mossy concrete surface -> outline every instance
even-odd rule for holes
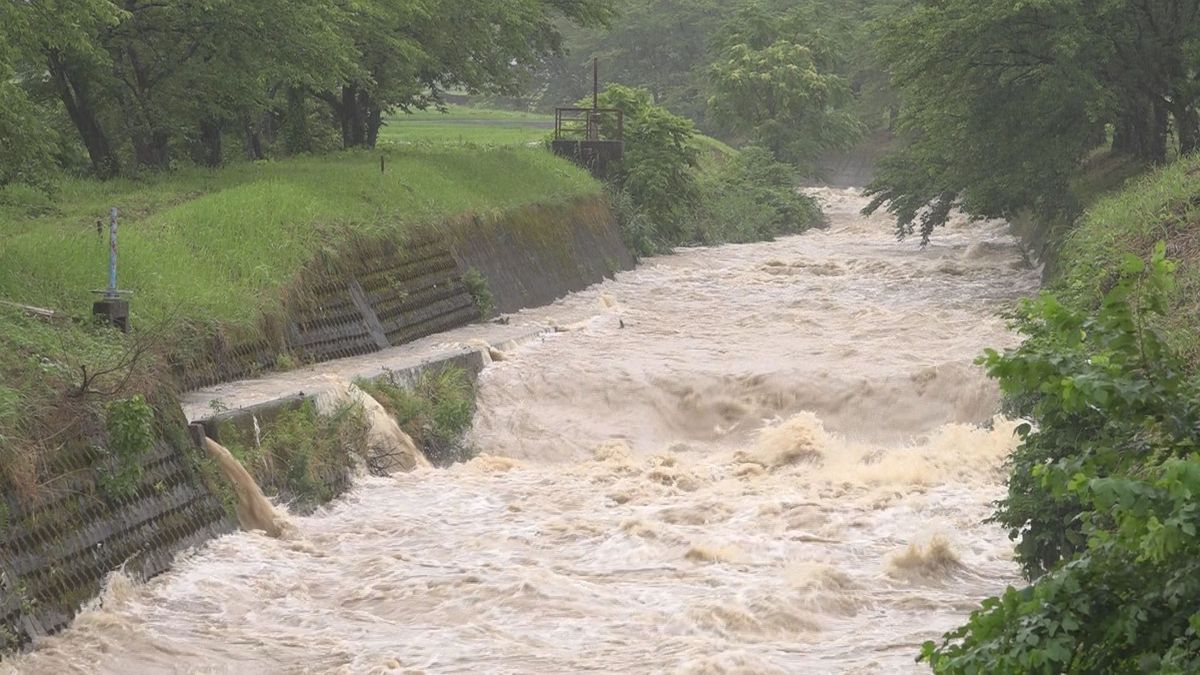
[[[162,400],[156,408],[157,442],[148,454],[139,458],[140,476],[126,489],[114,490],[109,479],[116,467],[113,453],[103,445],[103,439],[85,436],[63,439],[67,447],[59,456],[58,481],[45,487],[33,498],[23,498],[7,485],[0,489],[0,653],[20,648],[35,639],[66,627],[82,604],[97,595],[107,574],[121,567],[133,578],[148,578],[167,570],[176,553],[233,530],[234,523],[198,474],[202,456],[192,448],[177,401]]]
[[[477,216],[461,219],[450,229],[455,254],[461,269],[478,271],[487,280],[497,312],[505,313],[550,303],[568,293],[580,290],[633,266],[636,262],[623,241],[613,211],[603,196],[579,197],[569,203],[523,206],[497,218]]]

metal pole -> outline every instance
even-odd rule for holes
[[[115,298],[119,297],[117,290],[118,227],[118,211],[115,207],[110,210],[110,244],[109,267],[109,279],[107,293],[108,298]]]
[[[593,110],[598,110],[598,95],[599,91],[598,68],[598,58],[594,57],[593,62]]]

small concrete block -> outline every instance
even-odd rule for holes
[[[106,298],[96,301],[93,305],[93,315],[104,317],[107,321],[125,333],[129,332],[129,300],[113,298]]]

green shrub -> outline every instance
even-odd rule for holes
[[[699,165],[700,150],[695,143],[696,133],[691,121],[654,104],[649,90],[614,84],[608,86],[599,96],[600,107],[620,109],[624,114],[625,154],[615,181],[618,191],[626,194],[639,215],[648,221],[653,230],[657,248],[667,248],[687,240],[687,225],[700,198],[695,171]],[[591,105],[591,100],[579,102],[580,107]],[[604,129],[605,133],[612,134],[615,129]]]
[[[635,256],[647,256],[666,251],[670,248],[668,244],[660,240],[652,221],[636,204],[628,192],[615,187],[610,192],[611,203],[618,223],[623,241]]]
[[[115,500],[127,499],[134,496],[143,474],[143,458],[153,450],[156,438],[154,431],[154,411],[141,394],[127,399],[114,401],[108,405],[106,418],[107,438],[106,450],[110,460],[99,476],[99,483],[106,495]]]
[[[796,191],[799,181],[794,168],[777,160],[770,150],[752,147],[730,155],[725,161],[701,163],[701,141],[690,122],[654,104],[649,91],[612,84],[600,95],[601,106],[623,110],[625,117],[626,153],[612,187],[612,201],[626,245],[639,256],[663,253],[678,245],[737,243],[768,240],[780,235],[799,233],[821,222],[821,212],[813,200]]]
[[[277,495],[289,502],[294,510],[306,512],[333,499],[345,484],[346,474],[353,466],[353,455],[364,456],[367,445],[368,426],[361,404],[347,403],[324,415],[319,414],[313,401],[306,401],[296,409],[285,411],[262,426],[256,440],[252,430],[240,431],[227,424],[220,431],[221,441],[255,478],[266,493]],[[227,501],[233,497],[230,493],[220,495]]]
[[[965,626],[948,634],[942,644],[926,643],[922,656],[939,673],[1060,673],[1195,672],[1200,665],[1200,537],[1200,383],[1153,325],[1168,310],[1174,270],[1160,243],[1147,265],[1132,255],[1122,264],[1119,278],[1096,311],[1075,311],[1048,294],[1023,306],[1017,323],[1027,338],[1023,345],[1002,355],[990,350],[983,360],[1008,395],[1031,401],[1031,423],[1019,428],[1023,441],[1012,461],[1009,493],[995,516],[1019,538],[1018,559],[1035,581],[1029,586],[986,601]]]
[[[794,168],[776,160],[770,151],[762,148],[750,147],[743,150],[719,167],[704,175],[700,184],[703,201],[696,217],[696,239],[698,243],[713,244],[729,242],[740,243],[768,240],[780,235],[800,233],[822,222],[821,210],[811,198],[798,192],[796,188],[799,181]]]
[[[476,268],[471,268],[463,276],[463,281],[479,313],[481,319],[486,319],[491,317],[495,311],[494,298],[486,278]]]
[[[475,390],[473,381],[468,372],[460,367],[451,366],[440,370],[423,372],[410,387],[403,387],[385,380],[363,381],[355,383],[378,401],[435,465],[443,466],[470,459],[475,451],[464,444],[464,435],[471,425],[475,404]]]

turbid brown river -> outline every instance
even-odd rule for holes
[[[2,666],[20,672],[172,672],[746,673],[913,672],[920,643],[960,624],[980,599],[1018,581],[1005,532],[983,522],[1002,489],[1001,462],[1014,446],[1012,422],[994,418],[999,396],[972,361],[986,347],[1013,344],[998,311],[1036,288],[1037,280],[1000,224],[953,224],[926,250],[894,240],[889,222],[856,215],[864,200],[852,191],[823,190],[831,228],[769,243],[689,250],[654,260],[521,320],[571,317],[572,328],[515,349],[483,372],[473,440],[485,455],[452,469],[359,479],[354,491],[315,516],[291,519],[295,532],[280,540],[249,532],[227,536],[181,558],[171,572],[140,586],[116,575],[103,596],[66,631]]]

